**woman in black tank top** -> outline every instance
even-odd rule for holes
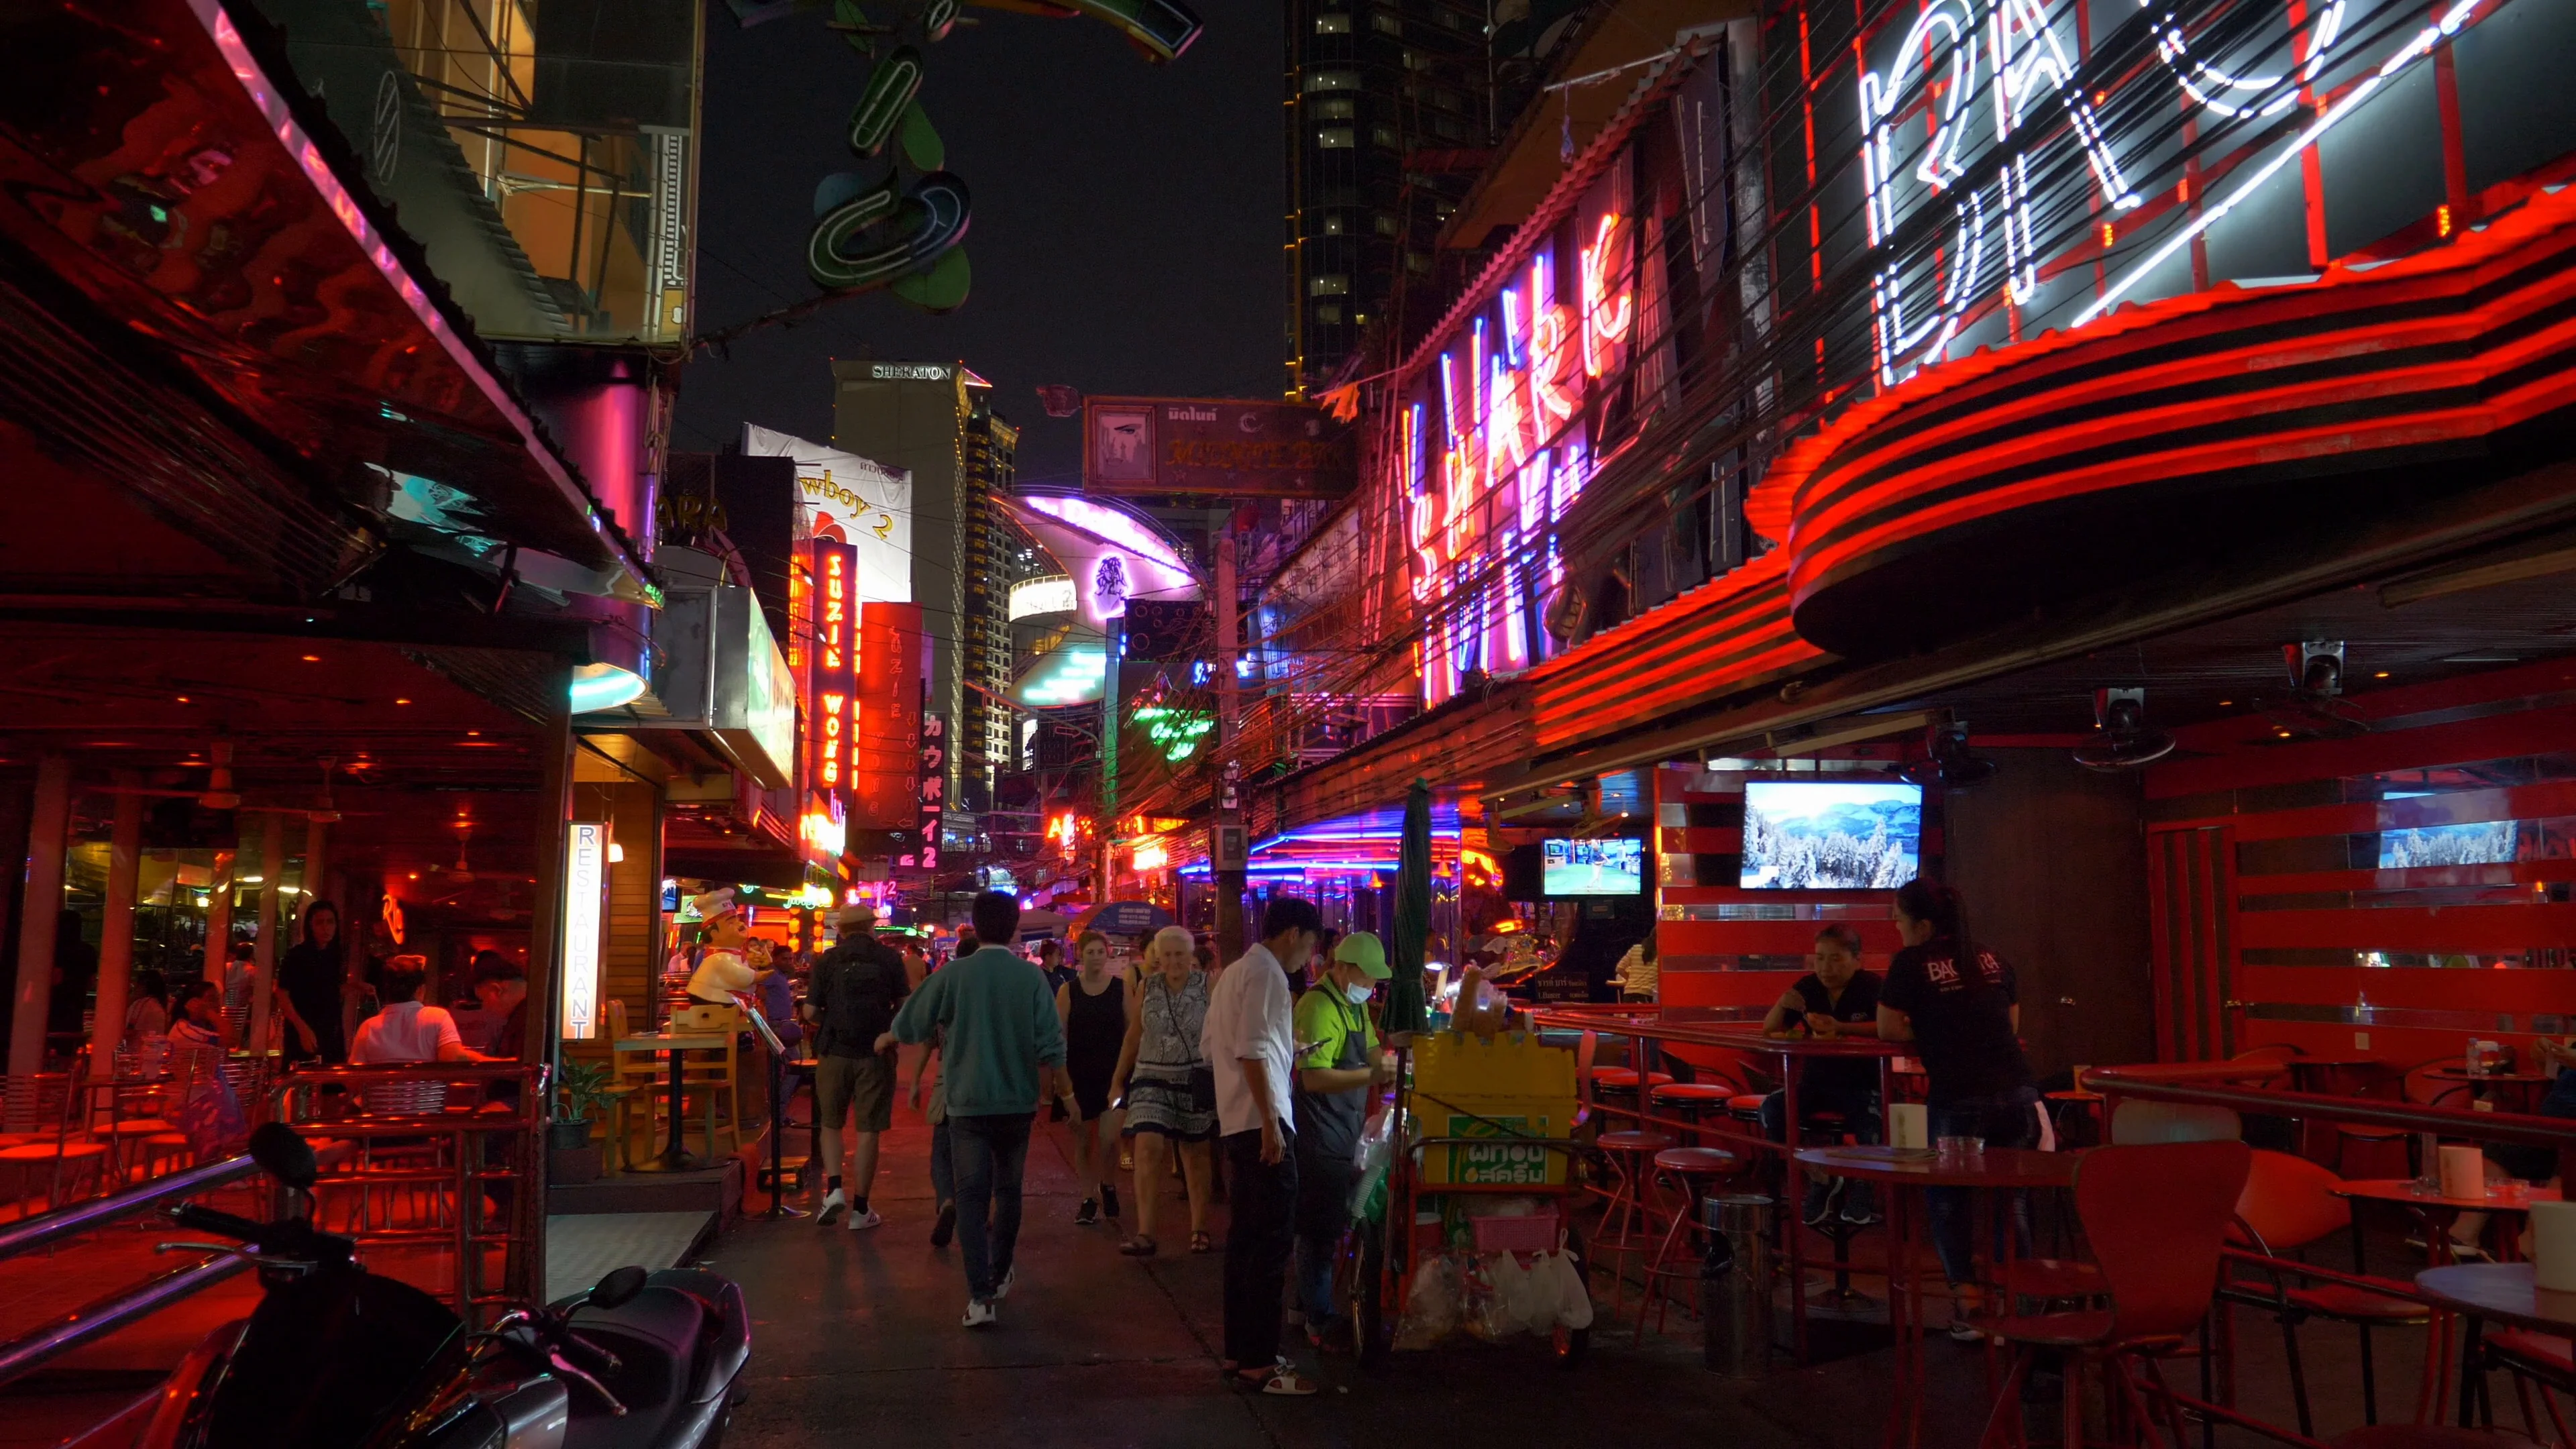
[[[1078,1225],[1097,1223],[1102,1206],[1114,1221],[1120,1211],[1111,1175],[1115,1129],[1108,1119],[1111,1105],[1107,1091],[1123,1047],[1127,1023],[1124,982],[1109,973],[1108,939],[1098,932],[1086,932],[1078,944],[1080,971],[1075,978],[1057,989],[1057,1005],[1066,1040],[1066,1071],[1071,1080],[1077,1120],[1072,1124],[1079,1182],[1099,1185],[1099,1197],[1085,1195],[1077,1211]]]

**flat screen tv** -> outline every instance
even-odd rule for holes
[[[1921,787],[1899,781],[1747,781],[1739,885],[1747,889],[1895,889],[1918,874],[1921,825]]]
[[[1544,895],[1550,898],[1578,898],[1640,895],[1643,891],[1644,840],[1635,838],[1606,839],[1552,839],[1541,842]]]

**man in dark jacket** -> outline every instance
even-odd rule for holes
[[[883,1221],[867,1202],[877,1162],[879,1134],[890,1126],[896,1079],[894,1053],[879,1053],[875,1046],[911,989],[902,957],[874,936],[875,907],[857,906],[843,910],[836,919],[837,943],[815,962],[805,1013],[815,1027],[815,1093],[818,1134],[826,1191],[815,1221],[827,1227],[847,1213],[850,1230],[872,1229]],[[857,1145],[850,1164],[856,1192],[845,1195],[840,1169],[843,1121],[855,1112]]]

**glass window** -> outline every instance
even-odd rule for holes
[[[1323,303],[1316,306],[1314,310],[1315,319],[1320,323],[1337,324],[1342,322],[1344,313],[1341,305],[1337,303]]]
[[[1349,127],[1327,127],[1316,131],[1316,145],[1325,149],[1347,149],[1356,145],[1356,131]]]
[[[1314,27],[1317,34],[1349,34],[1352,28],[1349,15],[1341,13],[1327,13],[1316,16]]]
[[[1355,115],[1356,103],[1353,98],[1345,96],[1317,98],[1308,102],[1311,115],[1319,119],[1349,119]]]
[[[1400,17],[1392,12],[1381,10],[1372,14],[1371,20],[1372,28],[1380,33],[1390,35],[1401,35],[1403,26]]]
[[[1360,78],[1356,72],[1344,71],[1313,71],[1305,75],[1302,88],[1309,93],[1339,90],[1358,90],[1360,85]]]
[[[1347,275],[1337,274],[1317,275],[1309,279],[1309,293],[1314,296],[1331,296],[1346,295],[1350,290],[1350,280]]]
[[[1346,228],[1344,219],[1339,213],[1325,216],[1323,223],[1323,234],[1330,236],[1344,235]]]
[[[1374,145],[1391,149],[1398,147],[1397,133],[1393,127],[1385,125],[1372,126],[1372,138]]]
[[[1379,236],[1393,237],[1398,234],[1398,226],[1396,218],[1386,213],[1377,213],[1374,218],[1374,229]]]

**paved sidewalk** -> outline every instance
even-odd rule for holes
[[[1684,1331],[1631,1348],[1624,1331],[1598,1338],[1586,1363],[1561,1372],[1543,1342],[1449,1345],[1362,1375],[1345,1357],[1321,1362],[1325,1392],[1309,1400],[1267,1399],[1230,1390],[1217,1379],[1221,1255],[1186,1255],[1185,1207],[1175,1194],[1162,1221],[1165,1254],[1142,1264],[1116,1255],[1116,1227],[1077,1228],[1072,1221],[1079,1198],[1065,1129],[1041,1123],[1032,1145],[1017,1284],[996,1328],[972,1333],[958,1326],[966,1296],[955,1248],[931,1250],[926,1128],[900,1108],[871,1201],[888,1221],[871,1233],[816,1228],[810,1218],[768,1223],[754,1213],[717,1243],[713,1263],[743,1283],[756,1321],[746,1403],[737,1414],[728,1445],[803,1445],[843,1436],[882,1448],[974,1442],[1158,1446],[1459,1445],[1725,1442],[1743,1449],[1786,1449],[1791,1437],[1740,1404],[1725,1382],[1700,1368],[1696,1336]],[[1222,1208],[1211,1225],[1222,1242]]]

